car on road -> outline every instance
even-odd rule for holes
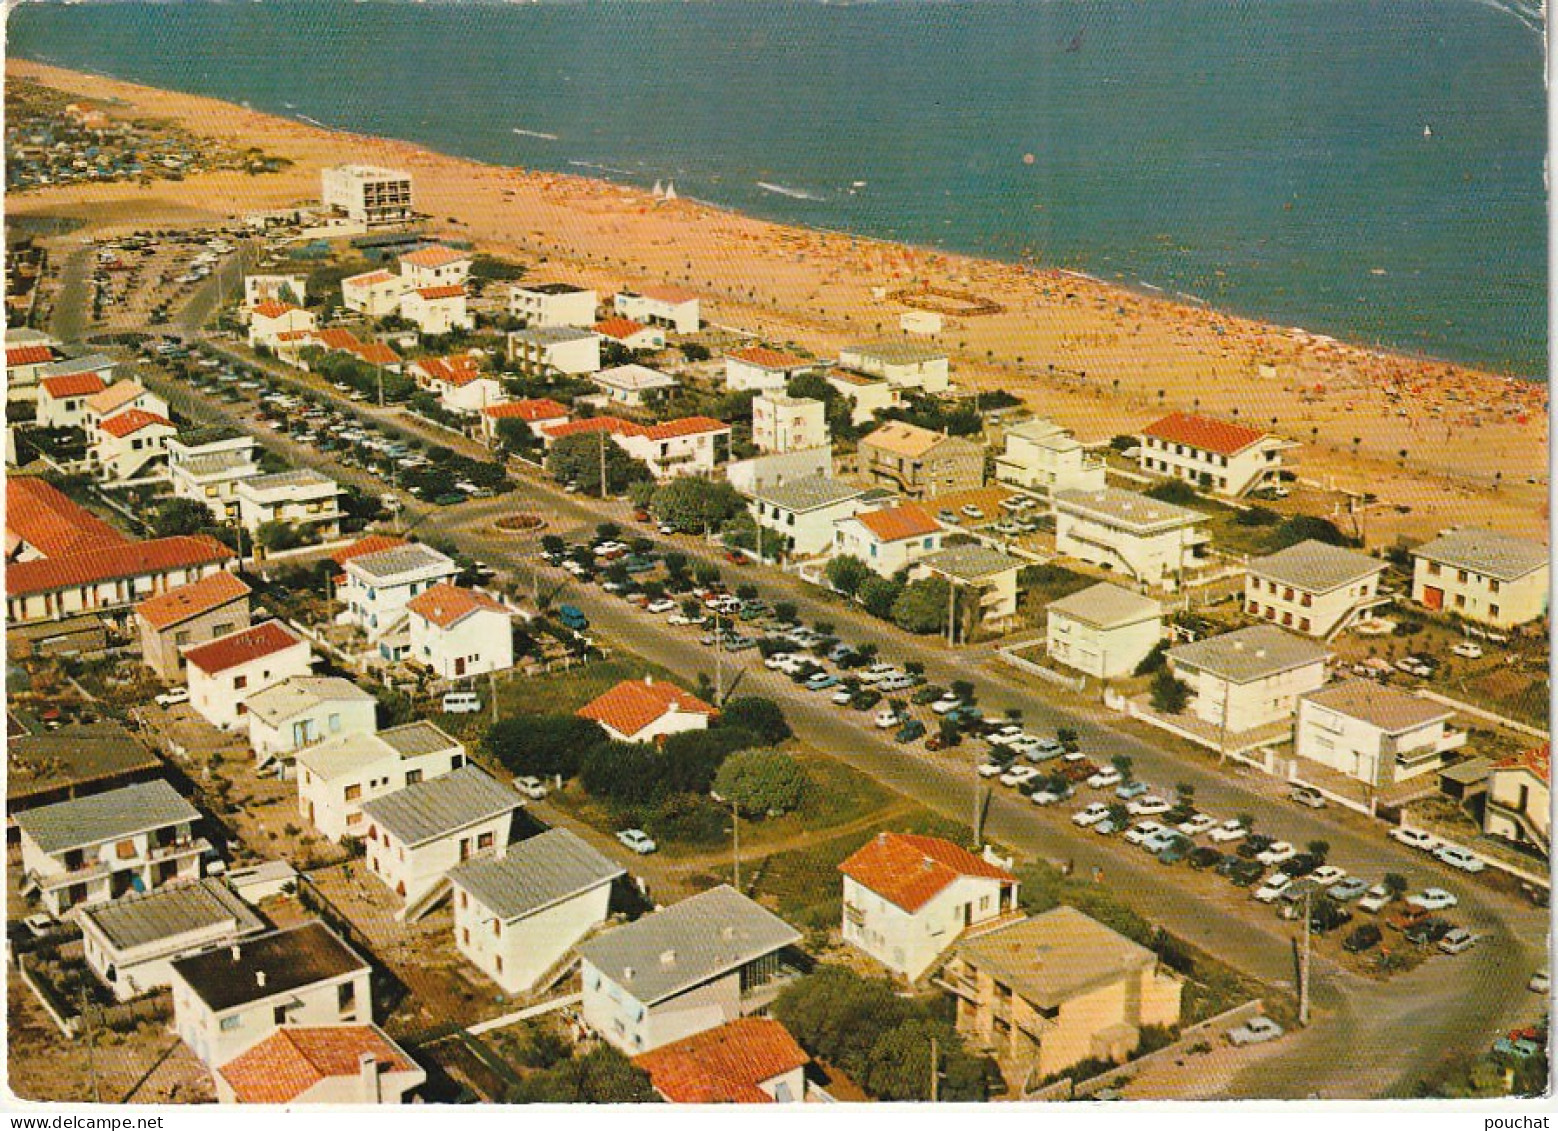
[[[1406,940],[1416,945],[1427,945],[1436,944],[1448,935],[1453,928],[1448,921],[1433,916],[1429,916],[1408,927],[1403,933]]]
[[[819,671],[808,678],[803,686],[807,689],[813,691],[819,691],[838,686],[841,681],[837,676],[830,673]]]
[[[657,849],[657,843],[640,829],[631,828],[617,832],[616,839],[623,845],[635,853],[641,855],[653,854]]]
[[[1444,889],[1436,887],[1430,887],[1410,897],[1407,902],[1416,907],[1422,908],[1428,911],[1439,911],[1455,907],[1458,903],[1458,897]]]
[[[542,800],[547,796],[548,790],[540,778],[533,776],[525,776],[514,779],[513,786],[521,795],[533,800]]]
[[[1216,826],[1216,819],[1206,814],[1197,814],[1176,826],[1180,833],[1188,837],[1193,837],[1209,831]]]
[[[892,706],[885,706],[875,715],[874,724],[877,729],[890,729],[900,724],[902,720],[897,708]]]
[[[1378,926],[1372,923],[1364,923],[1355,928],[1342,943],[1343,949],[1350,953],[1361,953],[1373,948],[1379,944],[1383,936]]]
[[[1248,831],[1240,820],[1233,818],[1225,821],[1210,831],[1209,838],[1215,843],[1228,843],[1239,840],[1247,835]]]
[[[924,736],[926,732],[925,724],[918,719],[909,719],[894,736],[896,742],[903,744],[915,741]]]
[[[167,692],[156,696],[154,700],[157,706],[165,708],[189,702],[189,692],[187,687],[175,687]]]
[[[1073,814],[1072,822],[1078,826],[1085,828],[1096,824],[1107,818],[1109,814],[1109,806],[1100,802],[1094,802]]]
[[[1268,1042],[1280,1038],[1284,1033],[1283,1028],[1267,1017],[1262,1016],[1253,1018],[1244,1024],[1227,1032],[1227,1040],[1234,1046],[1245,1046]]]
[[[1395,895],[1382,883],[1370,886],[1363,894],[1359,901],[1359,909],[1366,912],[1376,913],[1382,910],[1395,899]]]
[[[1168,812],[1173,806],[1165,799],[1149,794],[1130,801],[1127,808],[1129,813],[1134,816],[1151,816]]]
[[[651,601],[645,608],[646,612],[656,615],[673,611],[677,608],[677,602],[668,598],[659,599]]]
[[[1346,878],[1346,871],[1333,865],[1323,865],[1311,871],[1309,878],[1320,887],[1328,887]]]
[[[1451,650],[1454,655],[1467,659],[1480,659],[1483,655],[1483,650],[1477,645],[1468,641],[1462,641],[1453,646]]]
[[[1271,866],[1290,860],[1297,855],[1297,851],[1293,845],[1284,841],[1277,841],[1261,852],[1254,858],[1264,865]]]
[[[1040,775],[1041,771],[1037,767],[1019,765],[1009,769],[1002,774],[999,779],[1000,784],[1011,787],[1015,787],[1032,780]]]
[[[1441,845],[1431,853],[1435,858],[1446,864],[1466,872],[1474,874],[1481,872],[1486,868],[1485,863],[1467,849],[1452,845]]]
[[[1178,833],[1170,833],[1168,842],[1157,854],[1158,862],[1168,865],[1174,865],[1187,858],[1194,848],[1194,843],[1188,837]]]
[[[1300,785],[1294,787],[1289,794],[1289,799],[1299,804],[1316,809],[1323,809],[1326,805],[1326,799],[1320,792],[1309,786]]]
[[[1087,778],[1086,783],[1090,788],[1099,789],[1109,788],[1118,784],[1123,779],[1119,770],[1113,767],[1107,767]]]
[[[1115,796],[1123,801],[1129,801],[1148,793],[1152,787],[1147,783],[1136,779],[1122,784],[1115,789]]]
[[[1432,851],[1439,846],[1439,841],[1428,833],[1421,830],[1398,827],[1389,830],[1389,837],[1404,845],[1424,851]]]
[[[667,619],[667,624],[674,626],[700,626],[705,622],[705,618],[700,616],[696,617],[688,616],[682,613],[676,613]]]
[[[1368,888],[1367,882],[1357,877],[1348,876],[1328,885],[1327,894],[1332,900],[1343,903],[1352,901],[1364,895]]]
[[[1478,941],[1480,936],[1465,928],[1453,928],[1438,941],[1438,948],[1446,954],[1459,954],[1471,948]]]

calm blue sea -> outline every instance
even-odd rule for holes
[[[1540,31],[1529,9],[1495,0],[1054,0],[834,4],[751,0],[463,5],[268,0],[262,3],[23,4],[10,16],[10,49],[18,55],[252,105],[256,109],[399,138],[480,160],[591,174],[643,186],[673,180],[679,193],[772,218],[1067,268],[1362,342],[1372,342],[1546,379],[1545,109]]]

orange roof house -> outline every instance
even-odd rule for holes
[[[893,542],[911,538],[923,537],[937,532],[942,528],[923,507],[914,503],[907,503],[898,506],[861,512],[853,517],[882,542]]]
[[[593,328],[595,332],[618,341],[626,341],[648,329],[644,325],[631,319],[620,317],[606,319],[595,324]]]
[[[640,681],[623,681],[576,711],[577,716],[597,722],[615,739],[633,742],[655,741],[670,734],[692,729],[705,729],[717,712],[716,708],[672,684],[657,681],[650,675]]]
[[[293,311],[298,311],[302,309],[294,304],[271,300],[257,304],[251,309],[254,315],[267,319],[274,319],[282,317]]]
[[[240,1103],[275,1105],[297,1103],[399,1103],[406,1092],[426,1082],[426,1073],[403,1050],[374,1025],[283,1026],[216,1070],[221,1097]]]
[[[186,663],[208,675],[215,675],[249,662],[279,653],[302,643],[303,639],[276,620],[269,620],[243,631],[222,637],[207,644],[191,649],[185,653]]]
[[[124,438],[145,428],[158,425],[169,427],[173,427],[172,422],[164,416],[138,409],[132,409],[99,422],[99,429],[117,438]]]
[[[1014,885],[1018,882],[1011,873],[942,838],[883,831],[838,865],[840,872],[907,912],[916,912],[960,876],[980,877]]]
[[[219,571],[199,580],[176,588],[142,601],[136,607],[137,615],[154,629],[161,631],[232,602],[247,597],[252,589],[234,574],[224,571]]]
[[[400,256],[399,261],[402,265],[433,269],[447,266],[464,261],[471,261],[471,255],[443,245],[432,245]]]
[[[774,370],[789,370],[810,367],[813,362],[795,355],[763,346],[756,346],[729,352],[726,356],[756,367]]]
[[[1199,450],[1227,456],[1236,455],[1267,437],[1268,432],[1204,416],[1175,412],[1143,429],[1143,434]]]
[[[650,1074],[652,1086],[670,1103],[705,1104],[730,1103],[765,1104],[803,1101],[805,1088],[803,1071],[811,1059],[779,1021],[764,1017],[744,1017],[671,1043],[634,1058],[634,1063]]]
[[[232,550],[208,535],[171,537],[118,545],[107,545],[40,560],[14,563],[6,570],[6,594],[11,599],[116,581],[152,577],[178,570],[190,570],[208,566],[225,566],[237,560]],[[113,607],[106,602],[97,608]]]
[[[6,509],[7,557],[28,546],[41,557],[50,558],[107,547],[128,545],[130,540],[115,528],[73,501],[42,479],[31,477],[15,477],[6,479]]]
[[[508,618],[512,612],[500,602],[484,594],[447,583],[438,583],[406,603],[407,608],[442,630],[451,628],[472,614],[483,610],[495,612]]]
[[[40,381],[40,388],[52,398],[56,400],[80,396],[91,397],[101,392],[107,387],[98,373],[86,372],[47,378]]]
[[[568,407],[548,398],[534,398],[506,402],[487,406],[481,410],[483,415],[495,419],[516,418],[532,423],[544,420],[560,419],[568,415]]]

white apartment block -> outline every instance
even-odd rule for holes
[[[1550,578],[1549,551],[1543,544],[1486,529],[1468,527],[1448,530],[1412,551],[1413,567],[1412,600],[1429,609],[1498,628],[1512,627],[1536,621],[1547,614]]]
[[[673,285],[643,287],[637,291],[624,290],[614,295],[613,306],[618,315],[643,323],[667,328],[684,335],[697,333],[700,327],[700,301],[697,292]]]
[[[929,394],[943,393],[949,386],[948,357],[943,353],[908,341],[890,342],[851,346],[841,349],[838,359],[839,366],[885,380],[893,389],[914,389]]]
[[[1298,445],[1260,430],[1207,417],[1176,412],[1148,426],[1141,434],[1139,466],[1144,473],[1182,480],[1210,493],[1237,498],[1252,491],[1278,485],[1283,464],[1282,453]]]
[[[1448,727],[1454,712],[1441,704],[1367,679],[1356,679],[1310,692],[1299,698],[1295,745],[1298,756],[1328,767],[1377,789],[1442,768],[1449,753],[1465,745],[1467,734]]]
[[[1329,638],[1350,625],[1355,619],[1389,601],[1379,588],[1387,563],[1356,551],[1309,540],[1248,563],[1245,588],[1246,613],[1305,635]]]
[[[1102,459],[1089,454],[1072,433],[1047,419],[1036,418],[1005,430],[1004,451],[995,457],[995,479],[1051,498],[1059,492],[1068,490],[1099,491],[1106,487],[1106,465]]]
[[[338,500],[342,490],[333,478],[311,468],[301,468],[278,473],[247,478],[238,482],[235,491],[241,524],[252,534],[268,523],[276,522],[311,529],[324,539],[338,535],[341,513]]]
[[[1066,490],[1055,494],[1056,553],[1116,572],[1149,586],[1173,588],[1183,576],[1199,567],[1204,561],[1203,551],[1211,539],[1203,526],[1205,516],[1197,511],[1114,488],[1097,491]]]
[[[599,335],[590,330],[564,326],[543,326],[512,332],[507,337],[509,358],[516,363],[521,371],[529,375],[544,375],[552,373],[579,375],[594,373],[601,368]]]
[[[780,392],[771,392],[754,397],[752,408],[752,441],[759,451],[766,453],[781,453],[818,447],[829,443],[830,438],[826,418],[826,406],[822,401],[801,397],[792,397]]]
[[[564,282],[514,284],[510,290],[508,311],[512,316],[526,319],[528,326],[534,328],[557,326],[587,329],[596,322],[598,296],[594,290]]]
[[[322,170],[322,203],[325,208],[337,210],[353,220],[365,224],[391,223],[410,219],[413,214],[413,192],[411,174],[397,170],[364,165],[342,165]]]
[[[453,560],[424,544],[413,543],[351,558],[344,564],[345,582],[338,598],[347,606],[340,619],[361,627],[372,641],[402,627],[407,617],[406,605],[415,596],[442,582],[450,581],[459,574],[459,568]],[[397,660],[404,657],[403,649],[400,654],[385,656],[387,660]]]
[[[169,478],[174,496],[198,501],[206,505],[215,521],[225,523],[238,518],[237,486],[243,481],[261,475],[261,469],[256,461],[255,440],[252,436],[244,435],[208,440],[196,436],[169,437],[166,445]]]
[[[468,760],[462,745],[431,722],[421,720],[378,732],[356,731],[329,736],[298,751],[296,777],[300,815],[329,840],[337,842],[348,836],[364,838],[366,829],[362,807],[366,802],[462,768]]]
[[[1166,655],[1170,671],[1190,688],[1189,711],[1195,718],[1232,736],[1259,728],[1292,722],[1300,696],[1320,688],[1325,682],[1326,650],[1313,642],[1268,625],[1258,625],[1171,648]]]
[[[1128,678],[1157,645],[1163,636],[1163,609],[1157,601],[1111,583],[1102,582],[1050,603],[1046,609],[1046,650],[1052,661],[1098,679]]]

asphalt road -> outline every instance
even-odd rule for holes
[[[1282,786],[1262,775],[1145,741],[1113,726],[1105,714],[1058,705],[989,662],[988,649],[947,650],[944,645],[908,635],[829,598],[792,576],[761,567],[734,568],[700,540],[678,537],[676,548],[720,565],[729,581],[750,581],[768,601],[793,600],[805,620],[831,620],[845,640],[878,642],[888,661],[921,660],[931,682],[971,679],[989,713],[1020,706],[1028,729],[1074,728],[1085,751],[1103,761],[1118,753],[1132,756],[1137,776],[1167,790],[1180,781],[1195,785],[1197,807],[1219,816],[1253,813],[1260,831],[1300,844],[1319,837],[1331,843],[1331,861],[1370,880],[1389,870],[1405,873],[1418,886],[1441,884],[1461,896],[1455,918],[1489,936],[1477,948],[1453,959],[1437,958],[1382,985],[1318,958],[1313,965],[1314,1024],[1285,1040],[1282,1056],[1265,1059],[1233,1080],[1229,1096],[1352,1098],[1402,1094],[1451,1051],[1481,1049],[1502,1029],[1532,1016],[1536,1002],[1524,983],[1546,960],[1547,915],[1387,840],[1379,826],[1353,814],[1301,809],[1281,800]],[[1206,891],[1203,876],[1164,867],[1128,846],[1076,830],[1061,812],[1041,811],[997,788],[986,819],[990,838],[1028,856],[1071,861],[1080,869],[1098,867],[1141,913],[1265,981],[1294,983],[1293,930],[1260,907]],[[974,809],[976,743],[940,755],[899,747],[872,729],[867,715],[840,709],[743,658],[740,690],[765,692],[781,700],[801,738],[953,819],[970,820]],[[535,575],[539,537],[521,538],[495,531],[492,520],[521,506],[538,510],[562,533],[608,520],[633,529],[627,506],[566,494],[538,477],[524,477],[513,496],[441,510],[410,504],[405,519],[425,535],[440,535],[529,585]],[[592,588],[569,583],[564,598],[586,610],[594,631],[687,677],[713,668],[714,656],[687,630],[674,628]],[[238,423],[293,461],[329,467],[339,478],[382,493],[382,482],[338,465],[246,418]],[[447,435],[350,402],[313,381],[309,388],[333,397],[339,408],[459,448]],[[204,419],[232,418],[229,408],[160,381],[178,408]],[[542,584],[554,586],[568,575],[542,568]],[[727,680],[739,661],[726,654]],[[294,373],[266,366],[296,384]]]

